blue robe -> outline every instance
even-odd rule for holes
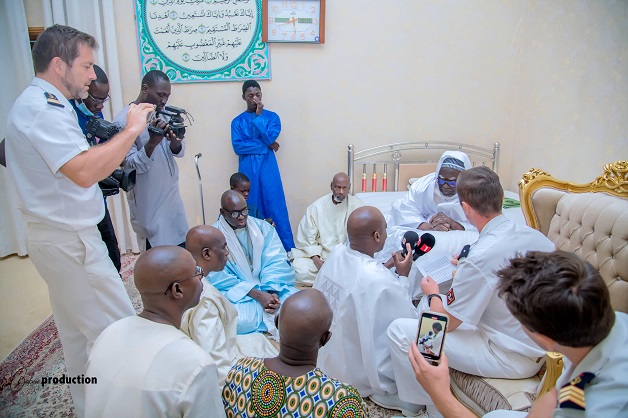
[[[247,295],[253,288],[270,293],[276,293],[282,304],[286,298],[298,291],[295,287],[295,271],[289,263],[279,238],[274,228],[266,222],[249,216],[247,222],[255,224],[259,229],[262,236],[258,242],[264,246],[260,248],[254,248],[253,255],[258,254],[258,258],[254,265],[259,263],[259,271],[253,271],[254,281],[249,280],[237,264],[233,256],[239,243],[230,238],[228,229],[222,224],[220,219],[213,226],[224,232],[231,253],[223,271],[208,273],[207,280],[228,299],[233,303],[238,312],[237,334],[244,334],[269,331],[264,321],[264,309],[259,302]]]
[[[235,153],[239,156],[239,172],[244,173],[250,180],[251,186],[248,199],[249,204],[258,208],[264,218],[272,218],[275,223],[277,232],[285,250],[290,251],[294,246],[294,242],[280,173],[274,151],[267,147],[277,139],[281,130],[281,124],[279,116],[275,113],[264,109],[259,117],[255,112],[244,112],[233,119],[231,126],[232,145]]]

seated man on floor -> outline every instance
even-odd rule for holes
[[[490,418],[535,416],[574,417],[621,417],[628,416],[628,402],[625,395],[628,391],[628,352],[625,348],[628,343],[628,314],[613,311],[607,286],[596,269],[573,253],[557,251],[552,253],[530,252],[524,257],[513,258],[508,266],[499,271],[498,295],[505,301],[509,310],[521,323],[527,334],[544,350],[558,352],[564,355],[564,368],[555,388],[535,401],[529,413],[516,411],[494,411],[484,416]],[[447,418],[472,418],[476,415],[466,409],[451,393],[448,363],[445,357],[438,368],[428,364],[413,343],[410,354],[410,360],[417,379],[430,396],[438,409]]]
[[[381,249],[386,238],[386,223],[380,211],[372,206],[364,206],[357,209],[349,216],[347,228],[349,244],[336,246],[318,274],[313,287],[320,290],[330,302],[334,315],[331,331],[336,335],[319,353],[318,366],[327,373],[355,387],[363,397],[375,394],[396,393],[386,334],[387,326],[396,318],[418,318],[417,312],[411,301],[407,290],[408,282],[407,276],[412,264],[412,256],[402,257],[400,252],[393,254],[398,277],[373,258],[374,253]]]
[[[319,270],[335,246],[346,242],[347,236],[347,221],[350,214],[357,208],[364,205],[361,201],[355,197],[350,195],[350,179],[346,173],[337,173],[333,178],[330,186],[331,192],[320,198],[308,207],[299,224],[295,242],[296,248],[292,248],[293,264],[296,274],[296,279],[298,283],[311,286]]]
[[[182,315],[184,311],[195,306],[198,302],[203,288],[202,280],[203,272],[188,251],[176,246],[159,246],[146,251],[137,260],[134,268],[135,284],[141,296],[144,309],[139,315],[122,319],[107,327],[97,339],[90,353],[86,375],[98,378],[97,384],[86,385],[86,417],[151,417],[156,416],[205,417],[225,417],[218,382],[216,366],[208,354],[179,330]]]
[[[187,334],[211,356],[217,367],[220,385],[222,385],[227,374],[233,363],[238,359],[246,356],[253,357],[263,357],[276,355],[277,351],[267,338],[257,332],[245,335],[237,335],[238,313],[232,303],[228,300],[212,285],[208,281],[204,281],[203,291],[199,303],[193,308],[185,312],[180,329]],[[194,257],[198,266],[202,268],[205,274],[222,271],[226,265],[229,252],[224,234],[212,226],[200,225],[189,230],[186,239],[186,248]]]
[[[457,208],[459,201],[456,192],[457,178],[461,172],[472,167],[470,160],[466,154],[458,151],[446,151],[441,156],[435,173],[424,176],[413,183],[407,195],[398,201],[393,203],[386,220],[389,228],[399,226],[429,231],[474,230],[474,228]]]
[[[529,227],[516,224],[502,214],[503,191],[496,173],[483,165],[462,172],[458,178],[457,190],[463,210],[470,223],[480,231],[479,240],[473,244],[467,257],[458,262],[451,288],[443,300],[438,293],[438,284],[428,276],[420,281],[424,296],[419,305],[420,310],[430,310],[448,315],[449,321],[444,350],[449,359],[450,368],[485,377],[515,379],[529,377],[537,373],[543,363],[544,353],[523,330],[518,320],[509,312],[505,303],[497,293],[498,276],[494,273],[519,253],[530,251],[554,251],[554,244],[540,232]],[[407,361],[411,342],[416,338],[418,323],[417,319],[399,319],[392,322],[387,331],[398,394],[402,402],[427,406],[429,417],[440,416],[425,392],[416,381]],[[382,406],[396,409],[397,398],[392,397],[382,402]]]
[[[280,308],[282,301],[298,290],[294,287],[295,274],[287,259],[286,253],[275,229],[265,221],[249,217],[247,203],[243,196],[234,190],[227,190],[221,197],[220,217],[214,226],[224,234],[230,254],[224,270],[208,274],[208,279],[226,298],[234,304],[238,312],[237,334],[247,334],[253,332],[268,332],[275,338],[279,337],[274,324],[274,316]]]
[[[276,317],[277,326],[280,333],[280,354],[273,358],[242,358],[229,372],[223,391],[223,402],[227,415],[248,418],[263,416],[337,417],[354,417],[359,418],[368,416],[367,406],[355,388],[330,377],[316,367],[319,348],[325,345],[333,335],[329,330],[332,322],[333,314],[328,302],[317,289],[305,289],[287,298],[281,311]],[[332,338],[342,338],[339,334]]]

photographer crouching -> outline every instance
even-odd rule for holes
[[[92,146],[103,143],[111,137],[100,138],[91,134],[86,128],[88,121],[92,118],[98,118],[103,119],[102,111],[104,104],[109,98],[109,84],[108,79],[104,71],[99,66],[94,65],[94,71],[96,75],[96,79],[92,81],[89,87],[87,98],[83,99],[72,99],[70,102],[76,112],[79,124],[91,147]],[[116,185],[109,180],[111,176],[98,183],[103,193],[105,205],[105,213],[103,218],[97,225],[100,234],[107,247],[109,256],[119,273],[121,269],[121,258],[117,239],[107,206],[106,197],[118,193],[119,189]]]
[[[178,245],[184,248],[188,225],[184,207],[179,190],[179,171],[175,158],[183,157],[185,149],[184,137],[185,131],[181,122],[184,110],[166,105],[171,93],[171,85],[167,75],[160,70],[151,70],[143,77],[140,93],[135,101],[120,112],[114,119],[116,125],[123,127],[127,125],[127,110],[134,104],[148,103],[156,106],[157,115],[140,134],[127,154],[125,169],[135,169],[137,174],[135,188],[127,193],[132,226],[138,237],[138,244],[145,249],[160,245]]]

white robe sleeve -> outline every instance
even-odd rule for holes
[[[297,234],[295,238],[295,246],[299,251],[299,256],[309,258],[317,255],[321,257],[322,251],[322,247],[320,244],[320,237],[317,213],[314,206],[317,202],[314,204],[309,206],[299,224]]]
[[[434,173],[425,176],[413,183],[407,195],[401,199],[393,203],[387,218],[387,227],[402,226],[412,228],[418,228],[421,223],[428,222],[430,217],[434,214],[436,206],[433,201],[433,195]]]
[[[235,355],[235,350],[237,327],[237,311],[232,307],[225,304],[231,303],[216,290],[209,292],[204,291],[198,305],[185,313],[181,328],[196,343],[208,353],[216,365],[219,383],[223,383],[230,368]],[[228,311],[230,307],[233,311],[230,316]],[[212,286],[208,284],[204,286]]]
[[[225,411],[222,402],[222,395],[217,378],[216,365],[212,364],[208,364],[200,368],[193,374],[187,382],[181,382],[186,386],[182,392],[179,405],[181,414],[180,416],[188,418],[215,417],[225,417]]]

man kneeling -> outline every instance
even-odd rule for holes
[[[366,405],[355,388],[331,378],[316,367],[319,348],[327,343],[331,337],[330,327],[332,322],[333,314],[329,304],[321,292],[315,289],[305,289],[287,299],[275,320],[280,333],[280,352],[278,357],[262,359],[258,358],[243,358],[229,372],[223,391],[223,403],[228,416],[234,416],[246,418],[277,416],[321,417],[368,417]]]
[[[97,339],[91,351],[86,374],[98,378],[97,385],[86,385],[86,417],[151,417],[155,416],[204,417],[224,417],[224,410],[221,405],[216,366],[208,354],[179,330],[182,312],[198,304],[201,293],[203,272],[189,252],[177,246],[158,246],[145,252],[137,259],[134,270],[135,284],[142,298],[144,309],[139,315],[122,319],[107,327]]]
[[[564,368],[555,388],[536,400],[528,414],[524,412],[499,410],[486,414],[485,418],[549,416],[558,417],[628,417],[628,404],[626,400],[628,367],[628,314],[613,311],[607,286],[596,269],[573,253],[558,251],[552,253],[530,252],[524,257],[517,257],[496,274],[500,277],[498,293],[505,301],[511,313],[520,321],[525,331],[543,350],[561,352],[564,356]],[[417,379],[430,396],[441,413],[447,418],[471,418],[476,417],[454,398],[450,390],[448,363],[445,357],[438,367],[431,366],[422,357],[413,343],[410,358]]]

